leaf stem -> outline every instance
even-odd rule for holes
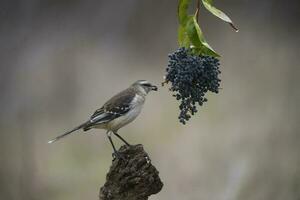
[[[197,0],[197,8],[195,9],[197,9],[196,13],[197,19],[197,23],[199,23],[199,16],[200,4],[200,0]]]

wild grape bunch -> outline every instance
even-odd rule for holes
[[[198,111],[196,105],[202,106],[207,100],[207,98],[205,98],[205,94],[209,91],[216,93],[220,92],[219,91],[220,83],[221,80],[217,77],[221,73],[219,69],[219,61],[217,58],[209,56],[201,56],[193,55],[190,49],[180,48],[170,55],[169,53],[169,63],[166,69],[166,73],[165,80],[166,83],[171,82],[170,90],[175,93],[173,95],[180,102],[179,109],[180,109],[179,120],[182,124],[186,124],[186,120],[187,121]]]

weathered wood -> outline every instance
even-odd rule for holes
[[[119,151],[120,155],[125,159],[117,158],[113,161],[109,171],[106,177],[106,182],[102,188],[101,186],[99,197],[100,200],[147,200],[150,195],[155,194],[161,191],[163,184],[160,179],[159,173],[156,169],[152,164],[150,159],[148,155],[144,150],[142,145],[135,145],[130,147],[126,146],[122,146]]]

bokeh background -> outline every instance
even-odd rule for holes
[[[96,199],[110,165],[112,150],[103,130],[92,130],[85,134],[81,132],[48,146],[47,141],[82,122],[111,96],[137,79],[146,79],[159,85],[165,72],[167,54],[177,49],[177,22],[176,13],[177,1],[173,0],[71,0],[0,0],[0,7],[0,106],[0,200],[71,200]],[[221,55],[222,89],[219,95],[209,95],[209,101],[185,127],[177,122],[178,104],[165,87],[149,95],[143,111],[137,120],[119,132],[132,143],[142,143],[158,169],[165,186],[159,194],[150,198],[154,200],[184,199],[193,200],[300,200],[300,171],[299,78],[300,4],[297,0],[282,1],[278,0],[255,1],[251,0],[216,0],[215,5],[230,15],[241,31],[237,34],[229,26],[210,14],[202,7],[200,15],[200,23],[208,41]]]

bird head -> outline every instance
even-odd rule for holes
[[[131,85],[134,87],[135,87],[140,90],[144,90],[146,92],[144,93],[149,93],[151,91],[156,91],[158,90],[157,86],[156,86],[145,80],[139,80],[135,82]]]

